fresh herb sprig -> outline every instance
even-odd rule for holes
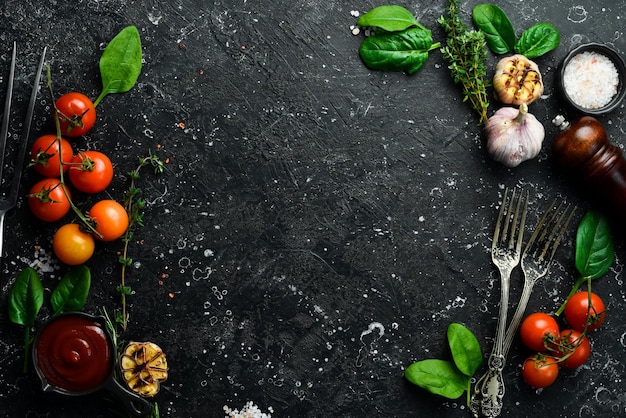
[[[458,0],[450,0],[449,5],[446,9],[446,14],[441,16],[437,21],[447,34],[446,45],[439,50],[448,63],[454,82],[461,84],[463,95],[463,101],[469,101],[473,109],[479,116],[479,125],[485,124],[488,119],[487,113],[489,101],[486,91],[489,83],[486,79],[486,67],[487,51],[485,37],[483,31],[468,30],[466,25],[461,21],[459,14]]]
[[[121,281],[116,290],[121,294],[121,313],[116,317],[116,321],[121,325],[124,330],[127,328],[129,315],[127,311],[127,297],[133,293],[132,288],[126,284],[126,275],[127,269],[133,262],[132,258],[128,257],[128,252],[129,244],[132,239],[135,227],[139,226],[143,226],[143,210],[145,206],[145,201],[139,196],[141,191],[136,185],[136,181],[140,179],[140,173],[141,169],[147,166],[152,166],[154,174],[160,174],[164,172],[166,163],[150,152],[148,156],[140,158],[137,167],[128,173],[130,180],[130,184],[128,189],[125,194],[124,205],[129,217],[129,226],[123,238],[124,245],[122,253],[119,257],[119,261],[121,264]]]

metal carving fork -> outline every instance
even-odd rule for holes
[[[522,319],[535,283],[546,274],[556,251],[576,209],[568,205],[561,213],[563,202],[557,208],[554,201],[542,217],[536,229],[527,243],[522,256],[521,264],[525,279],[521,297],[506,334],[504,346],[504,355],[506,356]]]
[[[545,276],[549,268],[555,253],[573,216],[575,210],[568,205],[563,209],[563,202],[556,208],[554,200],[540,220],[524,249],[521,259],[522,268],[525,279],[524,286],[521,297],[511,322],[507,329],[501,353],[502,367],[503,367],[509,350],[523,316],[534,285],[540,278]],[[491,358],[490,361],[490,369],[477,383],[470,407],[475,417],[482,415],[489,418],[499,417],[502,407],[502,399],[504,395],[504,383],[500,374],[499,379],[494,379],[491,370]]]
[[[470,407],[473,413],[477,416],[481,413],[489,417],[494,417],[500,414],[504,392],[504,386],[502,372],[505,362],[505,354],[504,350],[511,272],[518,264],[520,260],[522,243],[528,203],[528,193],[521,192],[514,206],[515,191],[512,192],[507,206],[507,198],[510,190],[507,189],[502,200],[492,242],[491,254],[493,262],[500,272],[501,280],[501,296],[496,335],[494,345],[488,361],[488,370],[477,383],[475,392],[472,397]]]
[[[17,203],[20,184],[30,131],[31,124],[42,71],[46,52],[44,47],[35,77],[33,87],[24,122],[19,148],[17,154],[9,190],[7,194],[0,195],[0,258],[2,257],[3,243],[4,222],[5,214],[10,210],[15,207]],[[2,178],[8,133],[9,122],[11,117],[11,104],[13,92],[14,77],[16,61],[17,46],[14,41],[13,47],[12,56],[2,121],[0,128],[0,180]]]

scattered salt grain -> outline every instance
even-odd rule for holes
[[[271,418],[272,407],[270,407],[268,413],[262,412],[260,408],[251,401],[247,401],[241,410],[233,409],[227,406],[224,406],[223,409],[226,414],[225,418]]]
[[[611,59],[600,53],[586,51],[576,55],[567,65],[563,73],[563,85],[568,95],[575,104],[584,108],[591,109],[596,109],[601,108],[607,105],[617,93],[619,81],[617,68]]]

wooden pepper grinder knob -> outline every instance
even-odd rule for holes
[[[552,143],[553,154],[558,164],[569,171],[589,189],[593,196],[602,200],[602,204],[606,206],[607,212],[616,215],[620,224],[626,224],[626,162],[620,149],[608,141],[604,127],[596,118],[589,116],[584,116],[577,119],[569,125],[560,115],[552,122],[560,126],[561,131]]]

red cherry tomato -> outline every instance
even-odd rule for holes
[[[591,347],[587,336],[578,331],[569,329],[561,332],[558,346],[557,357],[562,358],[567,357],[559,363],[560,365],[565,368],[571,369],[579,367],[586,362],[590,355]]]
[[[594,330],[601,326],[605,319],[605,306],[601,298],[596,294],[585,291],[581,291],[574,294],[566,303],[564,312],[566,320],[573,329],[581,332],[585,331],[585,326],[587,332]]]
[[[553,358],[541,354],[537,355],[532,355],[525,360],[522,367],[522,376],[524,381],[533,388],[544,388],[549,386],[555,382],[558,376],[559,370],[557,361]]]
[[[534,351],[543,351],[552,344],[550,343],[557,340],[559,334],[559,327],[555,319],[551,316],[545,313],[539,312],[531,314],[524,319],[520,327],[520,335],[523,343],[529,348]]]
[[[70,181],[75,188],[86,193],[97,193],[106,189],[112,180],[113,176],[113,168],[110,159],[104,154],[100,152],[91,150],[78,153],[73,159],[69,172]]]
[[[55,254],[60,261],[68,265],[77,265],[82,264],[91,258],[95,249],[95,242],[92,235],[81,230],[78,224],[70,223],[63,226],[56,231],[53,238],[53,249]]]
[[[71,92],[63,95],[57,99],[55,105],[58,112],[61,129],[62,134],[68,136],[75,137],[83,135],[89,131],[95,123],[96,119],[96,111],[92,102],[88,97],[81,93],[75,92]]]
[[[64,186],[61,184],[59,179],[53,178],[46,178],[39,181],[31,187],[28,197],[28,204],[31,211],[38,219],[48,222],[52,222],[57,221],[64,217],[70,210],[70,203],[66,195],[63,190]],[[69,190],[65,189],[69,194]]]
[[[89,217],[95,221],[96,225],[96,230],[101,236],[95,235],[96,238],[103,241],[112,241],[121,237],[127,230],[129,223],[128,215],[124,207],[114,200],[102,200],[93,205],[89,212]]]
[[[51,134],[47,134],[36,139],[32,146],[30,155],[32,160],[31,163],[36,172],[46,177],[60,177],[61,160],[63,164],[63,171],[67,171],[68,165],[71,161],[73,157],[73,151],[69,142],[61,136],[60,140],[56,135]],[[59,159],[59,148],[61,151],[61,155]]]

